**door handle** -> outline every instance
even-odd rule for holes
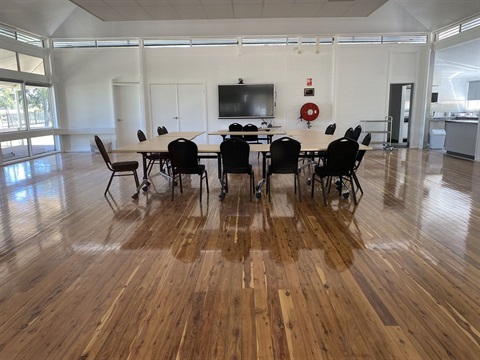
[[[173,119],[178,119],[177,115],[176,117],[173,117]]]
[[[123,121],[123,119],[117,119],[117,122],[119,122]]]

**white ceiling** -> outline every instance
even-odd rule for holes
[[[476,14],[480,14],[480,0],[297,0],[71,0],[0,0],[0,22],[27,31],[46,37],[67,37],[71,38],[92,37],[181,35],[192,36],[230,35],[319,34],[393,33],[416,32],[431,32]]]
[[[366,17],[388,1],[386,0],[156,0],[70,0],[74,3],[100,19],[104,21],[179,20],[208,19],[244,19],[289,18],[336,17]]]

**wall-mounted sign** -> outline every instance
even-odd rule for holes
[[[304,96],[314,96],[314,88],[305,88],[304,91]]]

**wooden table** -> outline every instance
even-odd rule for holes
[[[123,153],[130,153],[134,152],[143,154],[142,155],[143,179],[136,191],[137,196],[141,189],[147,191],[150,184],[148,179],[147,162],[147,153],[168,153],[168,144],[172,141],[180,138],[184,138],[191,140],[204,133],[203,131],[198,131],[194,132],[188,131],[184,132],[173,132],[161,135],[154,138],[145,140],[145,141],[127,145],[118,148],[112,151],[114,152]],[[173,180],[170,175],[160,170],[159,174],[171,180]]]
[[[277,129],[268,128],[264,129],[261,128],[257,130],[259,131],[240,131],[220,130],[212,132],[209,132],[208,135],[221,135],[224,141],[228,135],[235,135],[242,136],[249,135],[266,136],[267,142],[271,143],[273,136],[278,135],[285,135],[286,133],[287,132]]]
[[[137,190],[137,195],[141,188],[146,191],[149,185],[148,176],[146,169],[147,165],[145,153],[168,152],[168,144],[174,140],[183,137],[192,140],[204,132],[174,132],[163,135],[141,142],[124,146],[112,151],[121,153],[130,152],[142,153],[144,175],[142,183]],[[293,130],[291,131],[282,131],[280,135],[288,135],[300,142],[302,156],[310,157],[304,154],[326,151],[330,142],[341,137],[336,135],[327,135],[321,132],[313,130]],[[262,178],[259,182],[256,188],[256,197],[261,198],[261,190],[266,180],[266,163],[270,150],[270,144],[250,144],[250,151],[262,153]],[[221,159],[220,144],[197,144],[199,156],[199,158],[216,158],[218,163],[218,179],[221,183]],[[222,135],[221,132],[227,132],[230,134],[243,133],[252,134],[252,132],[229,132],[227,130],[210,133],[208,135]],[[372,150],[372,147],[359,144],[359,150]],[[161,175],[171,178],[168,174],[162,173]],[[274,134],[279,135],[279,131],[273,131]]]
[[[314,154],[327,150],[329,144],[333,141],[342,137],[337,135],[327,135],[322,132],[313,130],[298,130],[288,131],[285,133],[301,143],[301,157],[311,159]],[[256,197],[261,198],[261,190],[266,180],[266,160],[269,156],[270,148],[270,144],[250,144],[250,151],[258,151],[262,153],[262,178],[259,182],[256,188]],[[359,144],[359,150],[373,150],[372,147]]]

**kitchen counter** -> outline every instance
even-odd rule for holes
[[[465,157],[470,159],[474,159],[475,155],[476,140],[478,124],[478,120],[470,119],[456,119],[454,120],[445,120],[445,127],[446,134],[445,145],[445,149],[449,155],[450,154]]]

